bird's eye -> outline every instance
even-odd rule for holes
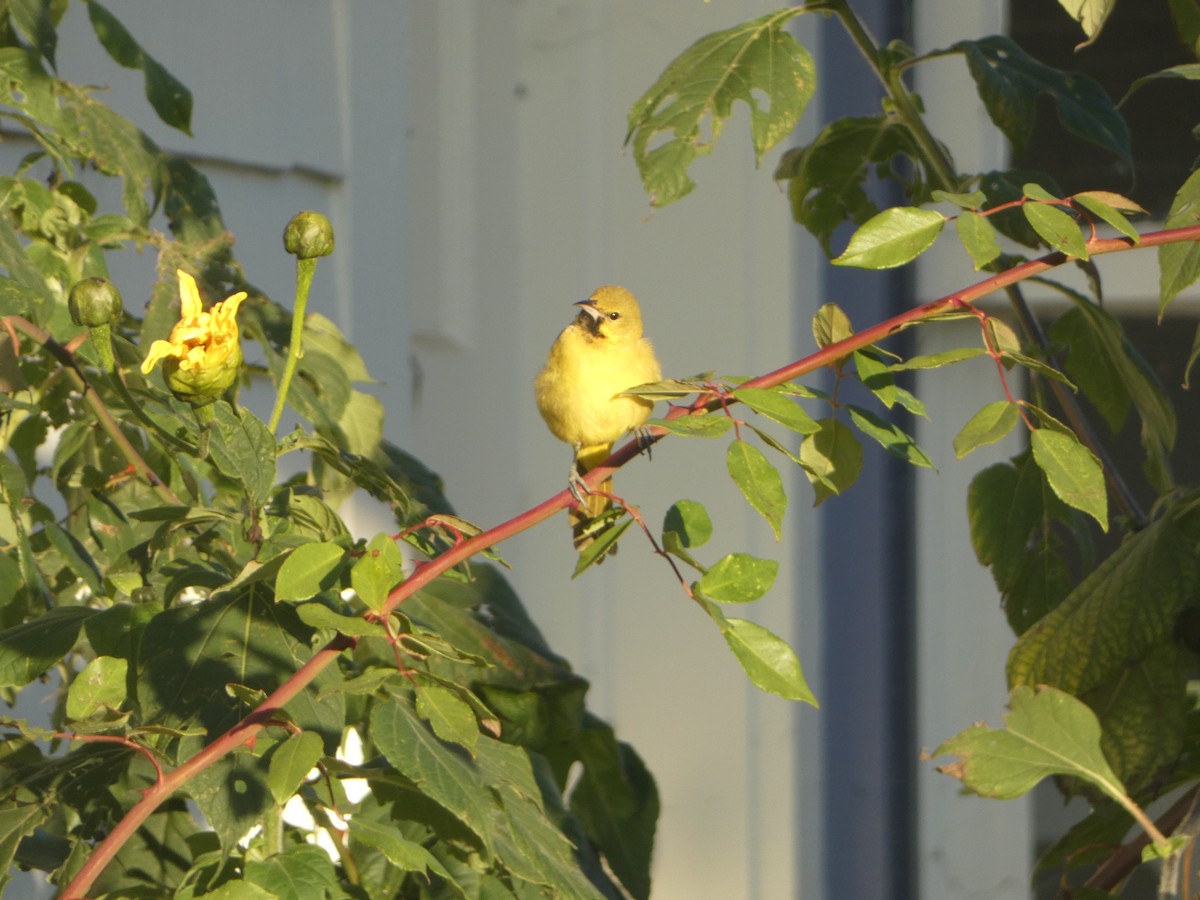
[[[611,321],[617,321],[620,317],[620,312],[609,312],[608,317]]]

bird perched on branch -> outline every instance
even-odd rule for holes
[[[649,399],[621,395],[625,390],[661,379],[661,369],[650,340],[644,337],[640,307],[633,295],[624,288],[610,285],[598,288],[587,300],[576,303],[580,311],[552,344],[545,365],[534,381],[537,406],[551,433],[575,449],[570,479],[576,498],[582,477],[610,455],[615,441],[640,427],[650,415],[653,404]],[[576,549],[582,551],[593,539],[587,532],[589,522],[612,506],[609,498],[592,494],[582,498],[578,509],[572,512],[571,521]],[[612,478],[606,479],[596,490],[611,494]]]

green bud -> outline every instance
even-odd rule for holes
[[[92,277],[80,281],[74,285],[69,294],[68,305],[72,320],[75,324],[91,328],[110,325],[118,321],[124,312],[122,299],[116,287],[104,278]]]
[[[170,357],[163,361],[163,373],[166,384],[176,398],[198,408],[208,405],[221,397],[238,379],[243,359],[240,344],[235,341],[225,357],[217,363],[204,367],[184,368],[178,358]]]
[[[284,245],[287,252],[301,259],[311,259],[330,255],[334,248],[334,235],[332,225],[324,215],[311,211],[303,211],[294,216],[286,226],[284,234]]]

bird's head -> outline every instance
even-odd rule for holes
[[[642,336],[642,322],[639,304],[632,294],[623,287],[608,285],[599,288],[586,300],[575,303],[581,310],[577,321],[595,337],[617,340],[636,340]]]

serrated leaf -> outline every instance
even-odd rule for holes
[[[1059,120],[1068,131],[1083,139],[1100,146],[1127,161],[1131,159],[1130,137],[1127,125],[1099,83],[1084,74],[1060,72],[1036,60],[1008,37],[990,36],[977,41],[959,41],[949,51],[964,53],[971,74],[990,117],[1012,143],[1019,154],[1024,153],[1032,133],[1037,101],[1042,94],[1048,94],[1054,100]],[[989,198],[997,200],[991,191],[987,191]]]
[[[472,707],[456,692],[443,685],[432,683],[423,683],[416,692],[416,713],[426,720],[435,733],[441,740],[459,745],[472,754],[480,736],[479,725]]]
[[[934,468],[932,461],[928,456],[915,442],[913,438],[896,425],[882,418],[872,411],[849,404],[848,409],[852,421],[859,431],[870,437],[891,454],[917,466]]]
[[[845,251],[839,256],[830,261],[834,264],[876,270],[897,267],[910,262],[930,247],[936,240],[946,222],[945,217],[936,211],[911,207],[895,207],[884,210],[870,219],[853,234]]]
[[[350,570],[352,588],[372,611],[381,609],[386,602],[390,591],[403,580],[403,556],[395,540],[388,533],[380,532],[368,543],[362,555]]]
[[[323,742],[316,733],[301,731],[292,734],[271,752],[266,781],[277,804],[284,805],[306,779],[323,755]]]
[[[965,787],[980,795],[1000,799],[1010,799],[1024,795],[1043,779],[1057,774],[1084,779],[1120,803],[1129,803],[1126,791],[1104,757],[1100,745],[1101,729],[1095,715],[1085,704],[1068,694],[1052,687],[1034,688],[1019,685],[1010,694],[1010,711],[1005,718],[1007,729],[991,729],[984,725],[975,725],[944,743],[934,752],[934,756],[957,755],[960,762],[938,767],[940,771],[962,781]]]
[[[721,436],[732,427],[732,420],[722,413],[706,413],[682,416],[670,419],[651,418],[645,423],[646,427],[656,426],[661,427],[674,434],[690,437],[699,437],[712,438]]]
[[[672,61],[652,87],[633,105],[628,118],[627,145],[632,145],[634,158],[653,206],[662,207],[684,196],[696,186],[687,172],[695,158],[710,152],[737,100],[750,106],[750,129],[756,160],[779,141],[790,134],[815,90],[815,67],[811,56],[784,27],[803,10],[785,9],[703,37]],[[701,133],[707,124],[709,135]]]
[[[729,447],[726,460],[729,473],[747,500],[770,524],[778,541],[782,535],[782,524],[787,502],[786,494],[781,476],[762,451],[742,440],[734,440]]]
[[[349,822],[349,832],[352,839],[382,852],[391,864],[404,871],[421,872],[433,872],[445,880],[449,886],[456,882],[439,860],[422,845],[404,838],[395,826],[387,826],[356,815]]]
[[[324,900],[329,896],[341,893],[341,886],[329,855],[319,846],[301,843],[287,847],[282,853],[277,853],[264,859],[250,859],[245,864],[245,878],[243,882],[227,881],[222,887],[238,886],[238,891],[230,896],[219,900],[257,900],[257,894],[243,894],[242,890],[247,888],[261,890],[272,900]],[[204,896],[213,897],[221,888],[214,892],[206,892]]]
[[[814,433],[818,428],[816,422],[795,402],[779,392],[764,389],[740,388],[731,392],[735,397],[755,411],[798,433],[805,434]]]
[[[800,449],[800,457],[807,476],[814,485],[816,506],[835,494],[840,494],[854,484],[862,469],[862,447],[849,427],[834,418],[820,419],[821,431],[805,438]]]
[[[971,256],[975,271],[980,271],[999,258],[1001,251],[995,228],[987,218],[967,209],[958,215],[955,221],[956,231],[960,241]]]
[[[792,700],[803,701],[816,707],[820,705],[805,681],[798,658],[790,646],[767,629],[750,621],[733,618],[724,618],[721,627],[727,644],[753,684],[761,690]]]
[[[1045,474],[1054,493],[1065,503],[1093,517],[1104,531],[1108,530],[1107,496],[1103,470],[1095,456],[1073,435],[1045,428],[1039,428],[1032,432],[1030,439],[1035,461]]]
[[[1022,205],[1021,209],[1026,219],[1037,234],[1051,247],[1062,252],[1068,256],[1085,260],[1089,258],[1085,239],[1074,217],[1057,207],[1046,203],[1030,202]]]
[[[986,405],[973,416],[963,427],[953,441],[956,458],[961,459],[978,448],[1002,440],[1013,430],[1019,419],[1019,412],[1016,404],[1008,401],[996,401]]]
[[[229,403],[218,401],[212,405],[214,416],[209,447],[211,459],[221,472],[242,485],[252,506],[257,507],[266,501],[274,482],[276,467],[276,443],[274,437],[264,423],[248,411],[235,412]]]
[[[1168,306],[1180,292],[1200,278],[1200,241],[1189,240],[1161,245],[1157,251],[1160,270],[1160,296],[1158,314],[1160,320]],[[1188,177],[1175,196],[1165,224],[1167,228],[1185,227],[1200,224],[1200,168]]]
[[[269,602],[262,594],[249,590],[219,600],[171,607],[156,615],[143,631],[138,649],[138,696],[145,722],[175,728],[190,728],[199,723],[216,734],[230,727],[251,710],[229,699],[225,685],[232,683],[268,693],[276,689],[284,678],[300,669],[312,656],[311,629],[302,623],[291,605]],[[316,694],[341,678],[335,671],[326,670],[286,705],[286,713],[299,728],[322,735],[328,755],[335,753],[345,721],[345,698],[331,695],[317,701]],[[263,791],[268,794],[263,771]]]
[[[338,581],[336,577],[346,556],[344,548],[334,542],[310,542],[297,547],[283,562],[276,577],[275,596],[278,602],[307,600],[322,591],[332,589]]]

